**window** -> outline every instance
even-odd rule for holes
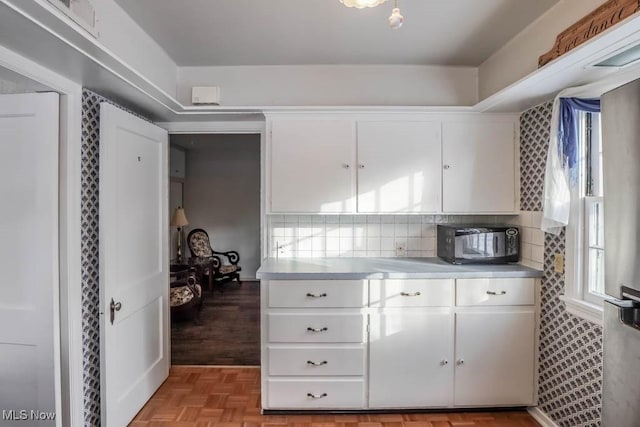
[[[567,265],[564,300],[569,312],[597,323],[602,324],[602,306],[604,295],[604,219],[602,157],[602,144],[600,120],[600,113],[581,112],[579,118],[579,163],[577,180],[572,187],[571,221],[567,229]]]

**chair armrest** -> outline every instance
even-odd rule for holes
[[[202,273],[204,269],[205,270],[211,269],[214,275],[218,275],[220,267],[222,264],[220,258],[214,255],[210,257],[194,257],[190,258],[189,263],[197,269]]]
[[[240,259],[239,254],[237,251],[233,251],[221,252],[213,250],[214,255],[215,254],[222,255],[226,257],[232,265],[237,265]]]

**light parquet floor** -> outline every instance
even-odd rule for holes
[[[171,367],[170,376],[131,423],[131,427],[296,427],[481,427],[540,427],[526,411],[398,414],[299,415],[260,415],[260,372],[259,368],[180,366]]]

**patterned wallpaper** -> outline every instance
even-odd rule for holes
[[[541,314],[539,407],[561,427],[600,426],[602,383],[602,329],[598,326],[569,314],[558,297],[564,292],[564,275],[555,273],[553,269],[553,257],[555,253],[565,253],[565,235],[556,236],[546,233],[544,253],[544,273],[542,281]],[[542,207],[543,184],[550,125],[552,103],[548,102],[526,111],[521,117],[521,205],[523,210],[541,211]]]
[[[82,263],[81,276],[82,286],[83,370],[85,426],[100,426],[100,393],[99,288],[99,231],[98,227],[99,215],[98,195],[99,185],[99,135],[100,119],[99,114],[101,102],[107,102],[118,107],[123,108],[109,100],[84,88],[82,96],[82,133],[81,156],[81,241]],[[136,113],[128,111],[139,117]]]

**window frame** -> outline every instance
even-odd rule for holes
[[[586,196],[587,182],[586,163],[590,162],[594,167],[593,157],[587,160],[587,149],[586,144],[581,143],[579,153],[579,171],[577,183],[570,186],[571,199],[569,224],[566,228],[565,279],[565,294],[559,298],[565,302],[567,311],[572,314],[596,324],[602,325],[602,318],[604,297],[589,291],[589,265],[588,261],[589,251],[589,219],[587,218],[590,206],[603,198],[598,196]],[[580,113],[580,128],[584,130],[587,124],[587,117],[591,113]],[[592,126],[599,125],[599,116],[592,116]],[[588,137],[600,137],[592,134]]]

